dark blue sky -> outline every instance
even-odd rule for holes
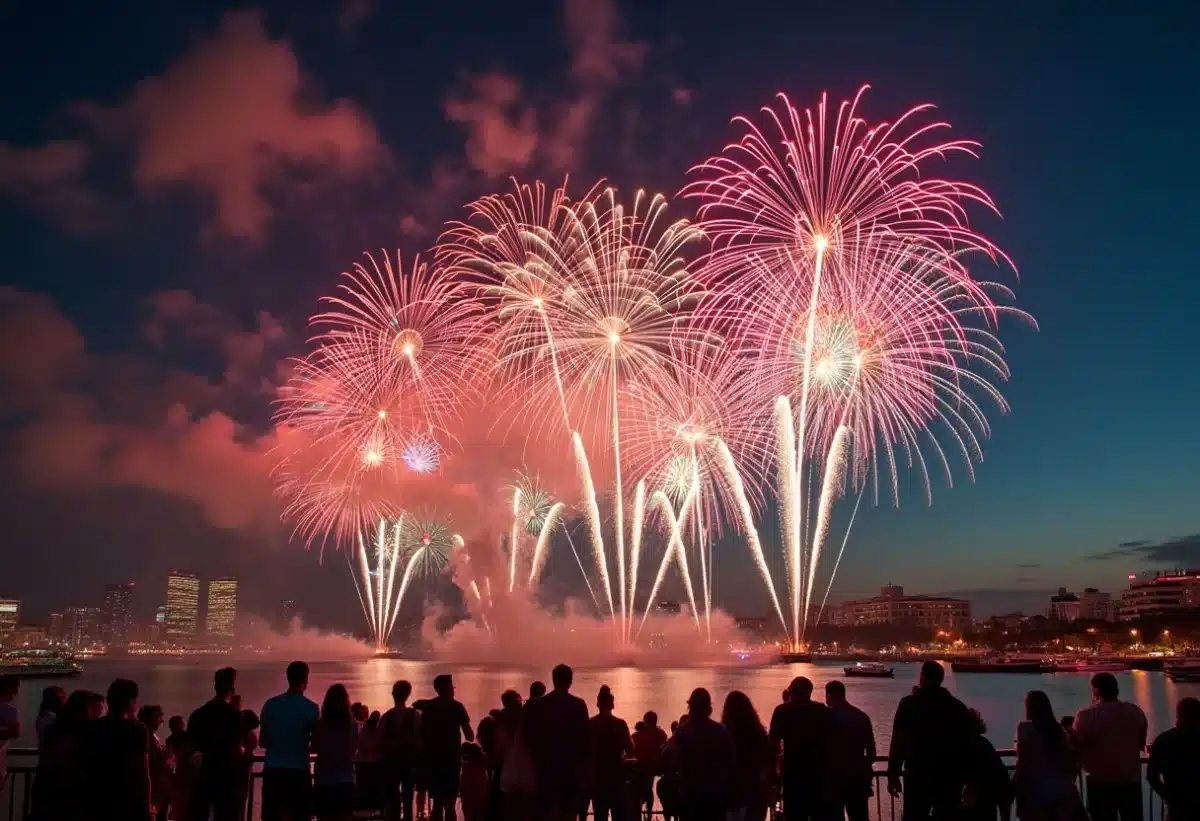
[[[247,595],[265,601],[292,590],[315,599],[326,586],[347,593],[341,566],[322,568],[281,536],[214,517],[186,480],[71,479],[75,449],[64,443],[55,479],[27,483],[19,467],[28,425],[49,419],[127,425],[114,448],[128,446],[128,428],[157,426],[171,401],[184,402],[194,419],[214,408],[262,430],[270,400],[260,388],[278,358],[302,351],[304,319],[346,263],[367,247],[420,251],[463,201],[502,186],[506,173],[555,179],[565,164],[580,184],[597,178],[674,193],[690,165],[719,150],[732,134],[729,117],[754,111],[778,90],[809,106],[826,90],[839,99],[870,82],[864,112],[872,120],[891,118],[916,102],[934,101],[957,135],[983,142],[982,159],[960,169],[992,193],[1004,218],[976,214],[978,225],[1010,253],[1021,274],[981,269],[981,277],[1007,280],[1042,327],[1001,326],[1014,379],[1003,388],[1013,414],[996,418],[975,483],[935,484],[932,509],[909,487],[898,511],[887,505],[860,513],[835,591],[850,597],[892,580],[923,591],[987,589],[976,597],[1028,607],[1057,585],[1120,589],[1127,573],[1200,562],[1200,371],[1194,321],[1200,302],[1195,202],[1199,15],[1194,10],[1137,14],[1129,4],[893,3],[872,4],[594,3],[572,23],[562,3],[419,4],[358,1],[228,8],[206,3],[55,4],[0,13],[0,259],[5,285],[49,297],[87,342],[65,388],[55,380],[53,399],[5,403],[12,468],[5,553],[17,560],[0,578],[0,594],[24,594],[35,611],[87,597],[108,577],[138,576],[155,585],[168,564],[253,576],[266,560],[280,569]],[[60,361],[49,355],[46,305],[10,292],[2,315],[5,392],[33,390],[25,364]],[[761,596],[743,558],[722,565],[720,598],[747,612]],[[262,87],[262,119],[227,105],[241,85]],[[195,299],[185,315],[147,302],[162,291],[188,291]],[[151,315],[177,322],[166,343],[146,337]],[[312,610],[331,623],[354,615],[347,599]],[[210,390],[174,386],[183,370],[205,376]],[[286,54],[298,60],[300,104],[289,91]],[[484,130],[482,120],[499,111],[510,134]],[[113,398],[155,396],[145,414]],[[584,106],[583,126],[569,134],[562,121]],[[328,127],[328,146],[303,136]]]

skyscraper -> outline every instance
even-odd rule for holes
[[[20,600],[12,599],[0,599],[0,643],[2,643],[14,634],[19,622]]]
[[[235,632],[237,579],[231,577],[210,580],[208,584],[206,631],[209,636],[215,638],[232,638]]]
[[[126,642],[132,621],[131,606],[134,584],[130,582],[121,584],[109,584],[105,586],[103,598],[103,630],[106,639],[116,643]]]
[[[60,641],[65,639],[64,628],[64,613],[54,612],[49,615],[48,631],[49,638],[53,641]]]
[[[195,638],[197,630],[199,617],[200,582],[196,575],[187,571],[173,570],[168,574],[167,585],[166,623],[165,638],[177,640]]]
[[[72,607],[64,610],[64,641],[74,647],[87,646],[100,639],[101,615],[100,608],[92,607]]]

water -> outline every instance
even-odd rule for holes
[[[694,687],[708,687],[718,707],[728,692],[738,688],[749,695],[765,722],[793,676],[805,675],[813,681],[820,699],[825,682],[842,677],[842,663],[655,669],[577,669],[573,691],[593,705],[598,688],[607,683],[616,696],[616,713],[633,725],[648,709],[657,711],[664,726],[684,712],[686,699]],[[338,681],[348,687],[352,698],[380,711],[390,705],[390,689],[395,679],[407,679],[414,684],[414,698],[432,696],[432,677],[445,671],[454,675],[458,699],[464,703],[474,723],[499,704],[500,692],[511,687],[525,695],[533,679],[550,680],[549,669],[504,669],[375,658],[351,662],[312,662],[309,696],[319,703],[327,687]],[[999,748],[1012,747],[1015,725],[1023,716],[1023,697],[1029,689],[1045,690],[1059,715],[1071,714],[1090,702],[1089,676],[1083,674],[1021,675],[999,674],[953,675],[947,663],[947,687],[987,719],[991,741]],[[222,658],[192,659],[104,658],[85,660],[82,678],[57,682],[68,689],[83,688],[104,692],[114,677],[132,678],[140,684],[142,704],[161,704],[167,716],[188,714],[212,695],[212,671],[230,661]],[[879,752],[886,753],[896,703],[916,685],[919,664],[897,664],[895,679],[845,679],[850,701],[868,713],[874,724]],[[1134,671],[1117,674],[1123,698],[1139,703],[1149,718],[1151,737],[1172,725],[1174,704],[1184,695],[1200,696],[1200,684],[1175,684],[1160,673]],[[237,686],[246,707],[258,711],[266,698],[285,689],[284,664],[277,662],[232,662],[239,670]],[[52,682],[25,681],[18,699],[25,734],[13,746],[34,746],[33,721],[42,687]]]

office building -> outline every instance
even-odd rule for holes
[[[64,613],[55,612],[50,614],[47,629],[48,636],[51,641],[60,641],[64,639]]]
[[[132,619],[131,605],[134,586],[133,582],[119,584],[109,584],[105,586],[102,603],[104,636],[109,642],[122,643],[128,640],[128,634]]]
[[[199,616],[200,582],[196,575],[186,571],[176,570],[169,573],[167,581],[167,598],[165,620],[165,637],[169,640],[183,640],[195,638],[197,632]]]
[[[206,632],[209,637],[224,639],[233,638],[236,616],[237,579],[230,577],[210,580],[208,587],[206,619]]]
[[[881,588],[880,596],[869,599],[842,602],[840,609],[840,619],[843,624],[850,626],[860,625],[906,623],[933,629],[961,629],[971,626],[971,610],[969,601],[944,597],[917,595],[905,595],[903,586],[889,585]]]
[[[1081,594],[1074,594],[1060,587],[1058,593],[1051,598],[1048,614],[1048,618],[1069,623],[1078,620],[1095,620],[1106,621],[1112,618],[1112,607],[1111,596],[1094,588],[1085,588]]]
[[[19,623],[20,607],[21,602],[17,599],[0,599],[0,644],[4,643],[15,631]]]
[[[1131,578],[1128,588],[1123,595],[1120,607],[1120,616],[1123,621],[1150,616],[1166,616],[1200,611],[1200,570],[1178,570],[1140,578]]]
[[[101,640],[101,632],[102,614],[100,608],[94,607],[75,607],[64,610],[64,641],[72,647],[86,647]]]

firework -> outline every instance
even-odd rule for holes
[[[537,475],[520,474],[513,490],[520,500],[513,512],[524,532],[537,537],[542,531],[554,502],[550,494],[542,484]]]
[[[440,449],[436,441],[430,436],[426,434],[419,434],[405,445],[401,452],[401,457],[408,469],[415,473],[422,474],[428,474],[436,472],[440,463]]]

